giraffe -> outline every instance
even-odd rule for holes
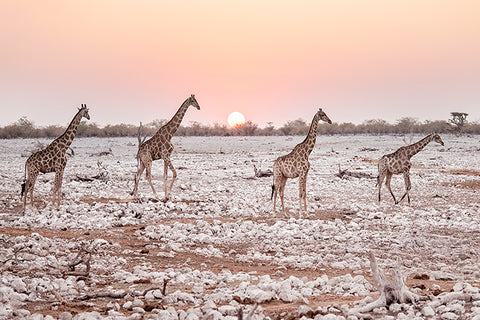
[[[85,104],[82,104],[78,111],[64,133],[47,146],[45,149],[33,153],[27,160],[25,164],[25,174],[24,179],[25,181],[22,185],[23,208],[25,211],[28,193],[30,192],[30,201],[33,206],[33,191],[35,183],[39,173],[46,173],[55,172],[55,176],[53,194],[53,202],[57,201],[57,209],[60,203],[62,179],[67,160],[66,156],[66,152],[75,137],[78,126],[83,118],[90,119],[89,111]]]
[[[409,171],[411,167],[410,158],[423,149],[429,142],[434,141],[442,145],[443,147],[444,143],[438,134],[432,133],[414,144],[403,146],[393,153],[385,155],[378,161],[378,169],[379,173],[377,178],[378,192],[378,201],[381,202],[381,188],[384,178],[386,178],[385,184],[394,200],[395,204],[397,204],[403,200],[406,196],[409,204],[410,202],[409,192],[411,188],[410,176]],[[390,185],[391,179],[393,174],[400,174],[403,173],[406,191],[399,201],[397,201],[391,189]]]
[[[189,106],[193,106],[200,111],[200,107],[193,94],[185,100],[170,121],[164,125],[155,133],[153,137],[147,140],[140,145],[137,154],[137,164],[138,168],[136,172],[134,189],[132,193],[135,198],[137,196],[138,184],[144,169],[146,172],[146,177],[152,189],[156,199],[158,199],[158,196],[152,183],[151,178],[151,171],[152,161],[160,159],[163,159],[164,163],[164,175],[165,201],[168,200],[173,184],[177,176],[176,171],[170,160],[170,156],[173,150],[171,139],[179,127],[182,120]],[[173,175],[169,189],[167,186],[167,177],[169,167]]]
[[[299,144],[288,154],[277,158],[273,166],[273,174],[272,197],[274,200],[274,213],[276,213],[276,202],[277,194],[279,191],[282,207],[282,212],[286,215],[284,205],[284,191],[286,182],[288,178],[295,178],[299,177],[299,196],[300,218],[302,213],[302,200],[305,211],[307,211],[306,198],[306,180],[310,165],[308,158],[314,147],[316,142],[318,122],[321,120],[331,124],[332,122],[324,112],[319,108],[312,120],[309,131],[304,141]]]

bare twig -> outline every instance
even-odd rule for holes
[[[167,283],[169,282],[169,279],[164,279],[164,282],[162,290],[162,295],[165,296],[166,296]]]
[[[100,156],[113,155],[112,149],[110,147],[108,151],[104,151],[96,153],[90,154],[90,157],[96,156]]]
[[[336,176],[340,178],[344,178],[345,176],[349,176],[357,178],[361,178],[376,179],[377,177],[371,174],[362,172],[352,172],[347,170],[341,170],[340,163],[339,166],[339,170],[338,174],[335,174]]]
[[[88,277],[90,272],[90,262],[92,254],[91,250],[88,250],[84,248],[81,248],[77,255],[74,259],[68,266],[70,270],[64,273],[65,275],[80,276]],[[83,263],[87,266],[85,271],[75,271],[75,267],[81,263]]]
[[[32,244],[30,244],[28,245],[22,246],[15,249],[13,253],[13,256],[9,258],[4,261],[0,262],[3,264],[4,264],[11,260],[18,260],[18,256],[17,256],[22,250],[26,249],[30,249],[32,248]]]
[[[271,169],[264,170],[258,169],[257,168],[255,165],[253,165],[255,174],[255,177],[269,177],[273,175],[273,173]]]
[[[124,290],[120,290],[116,291],[111,290],[113,291],[102,291],[94,293],[88,293],[80,296],[76,299],[82,301],[87,300],[101,298],[105,298],[122,299],[129,293]]]

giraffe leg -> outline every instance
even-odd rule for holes
[[[276,214],[276,204],[277,194],[279,186],[278,183],[276,188],[275,185],[275,184],[271,187],[274,188],[273,191],[273,212],[275,216]]]
[[[378,200],[379,204],[381,200],[381,189],[383,182],[383,181],[385,178],[385,174],[386,173],[382,172],[380,173],[379,174],[377,183],[378,185]]]
[[[391,189],[390,183],[391,183],[392,174],[391,172],[387,172],[385,185],[386,185],[392,196],[394,200],[395,204],[397,204],[398,203]]]
[[[176,171],[171,162],[170,159],[167,159],[167,161],[164,161],[164,174],[165,194],[165,199],[167,200],[169,199],[169,195],[171,192],[174,182],[176,179],[177,175]],[[169,187],[167,190],[167,177],[168,169],[169,167],[172,172],[172,179]]]
[[[28,173],[28,177],[25,183],[24,200],[23,198],[24,204],[24,210],[25,210],[27,202],[28,193],[30,193],[30,200],[32,207],[34,203],[33,200],[33,191],[36,180],[38,176],[39,172],[38,170],[35,170]]]
[[[274,216],[276,213],[276,204],[277,196],[280,190],[282,181],[282,176],[277,170],[275,166],[274,165],[274,169],[273,187],[272,185],[273,191],[273,195],[272,193],[273,199],[273,208]]]
[[[304,211],[306,213],[307,210],[306,205],[306,178],[307,178],[306,174],[299,176],[299,218],[303,217],[302,216],[302,211]],[[302,208],[302,202],[303,204],[303,210]]]
[[[281,201],[282,208],[282,212],[286,218],[287,217],[288,217],[286,210],[285,212],[284,201],[284,192],[287,179],[286,177],[282,176],[282,179],[280,183],[279,190],[280,197]]]
[[[61,197],[61,189],[64,171],[63,168],[55,171],[54,189],[53,194],[53,203],[57,202],[57,208],[58,208],[60,203]]]
[[[152,182],[151,179],[151,170],[152,162],[147,162],[145,165],[146,174],[146,178],[150,185],[152,189],[156,199],[160,199],[159,198],[156,192]]]
[[[403,195],[399,201],[400,203],[407,195],[408,203],[410,204],[409,192],[411,188],[411,183],[409,175],[409,171],[404,171],[404,176],[405,186],[406,190],[404,195]]]
[[[167,185],[168,177],[168,165],[166,160],[164,160],[164,172],[163,176],[164,182],[164,189],[165,201],[169,200],[168,199],[168,189]]]
[[[145,166],[144,166],[142,161],[139,161],[139,166],[137,170],[137,172],[135,176],[135,183],[134,188],[132,194],[135,199],[137,197],[138,187],[139,182],[142,174],[145,169]]]

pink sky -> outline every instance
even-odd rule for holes
[[[184,126],[195,120],[205,124],[226,123],[228,114],[237,110],[262,127],[271,121],[277,126],[299,118],[310,121],[318,107],[322,107],[333,121],[360,123],[368,119],[384,119],[391,122],[406,116],[424,120],[448,119],[451,111],[468,112],[470,121],[480,121],[480,1],[409,0],[399,1],[370,0],[254,1],[150,1],[95,0],[73,1],[56,0],[38,1],[7,0],[0,2],[0,37],[2,44],[0,52],[0,104],[2,109],[1,126],[14,122],[24,115],[39,126],[68,123],[82,102],[90,107],[91,120],[99,125],[147,122],[157,119],[169,119],[188,96],[194,92],[202,109],[187,111]]]

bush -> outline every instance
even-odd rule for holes
[[[351,123],[339,123],[328,124],[320,121],[317,131],[318,134],[395,134],[430,133],[434,132],[441,133],[448,133],[457,132],[454,126],[443,120],[421,122],[413,118],[406,117],[400,119],[393,125],[381,119],[368,120],[359,125]],[[176,132],[176,136],[224,136],[281,135],[306,135],[311,125],[300,119],[288,122],[277,130],[271,122],[263,129],[251,121],[247,121],[244,126],[237,128],[231,128],[217,123],[212,126],[202,124],[198,122],[191,122],[189,126],[180,126]],[[66,128],[58,126],[49,126],[42,128],[36,128],[33,122],[29,121],[26,117],[22,117],[17,122],[0,128],[0,138],[6,139],[17,138],[54,138],[60,136]],[[83,121],[78,125],[77,136],[82,137],[116,137],[129,136],[133,137],[138,135],[138,126],[127,124],[108,125],[102,128],[95,123]],[[151,137],[167,120],[156,120],[144,126],[142,125],[142,136]],[[466,123],[461,132],[468,134],[480,134],[480,123]]]

